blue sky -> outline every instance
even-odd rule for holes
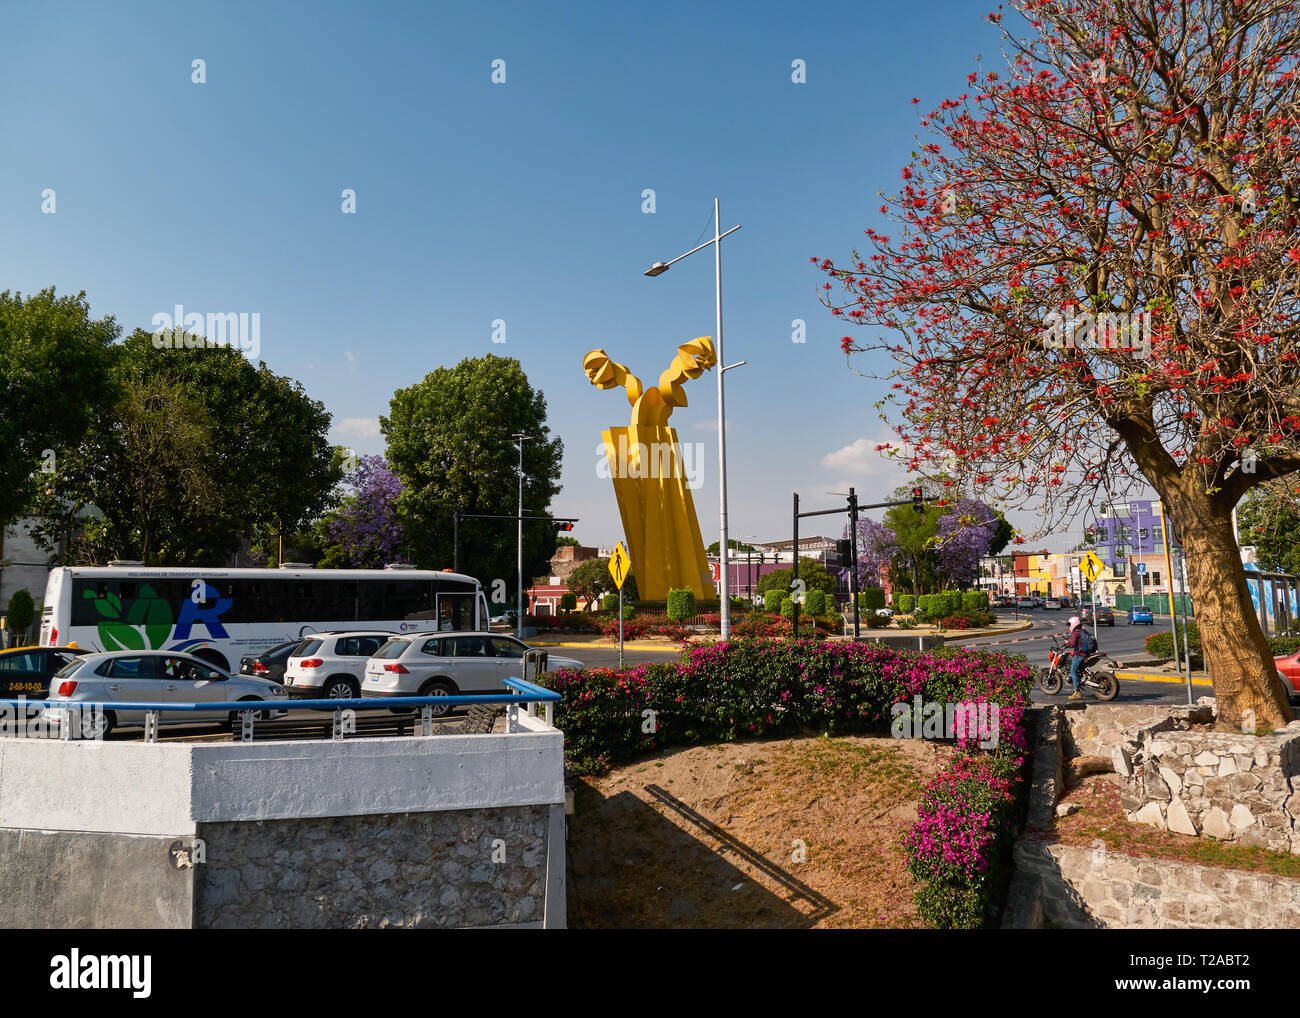
[[[96,315],[113,314],[127,332],[182,303],[187,311],[260,313],[262,357],[274,371],[296,378],[335,415],[334,441],[364,453],[384,451],[375,421],[395,391],[440,366],[489,353],[516,357],[548,399],[551,425],[567,444],[557,515],[577,516],[582,543],[607,544],[623,536],[610,483],[597,475],[599,430],[628,420],[622,395],[588,386],[581,355],[599,346],[646,378],[657,378],[680,343],[714,331],[713,264],[708,248],[651,280],[642,271],[697,244],[720,196],[723,226],[744,225],[723,243],[725,360],[749,363],[727,375],[729,504],[732,536],[788,538],[792,490],[811,508],[832,508],[851,483],[868,502],[906,478],[871,450],[887,437],[872,405],[881,391],[845,365],[837,322],[819,304],[811,255],[843,258],[876,218],[877,190],[893,190],[914,143],[918,112],[962,90],[979,54],[997,59],[998,32],[982,20],[991,3],[926,0],[921,3],[671,3],[642,7],[607,3],[339,4],[49,4],[8,10],[0,47],[0,131],[8,157],[0,161],[0,289],[85,291]],[[692,403],[672,416],[683,442],[702,442],[703,484],[694,494],[706,543],[717,538],[716,385],[712,372],[687,387]],[[356,190],[356,215],[341,212],[343,188]],[[838,524],[806,521],[803,533],[833,532]],[[793,60],[806,61],[806,84],[791,81]],[[806,321],[806,343],[791,342],[793,320]],[[192,61],[205,61],[206,83],[192,83]],[[493,320],[504,319],[506,343],[492,343]],[[55,190],[56,213],[42,214],[44,190]],[[643,190],[655,190],[655,213],[643,213]],[[505,60],[505,84],[491,82],[496,59]]]

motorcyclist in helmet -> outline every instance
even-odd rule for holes
[[[1078,616],[1072,616],[1069,620],[1069,635],[1067,643],[1072,655],[1070,670],[1070,679],[1073,689],[1068,699],[1074,700],[1083,698],[1080,689],[1080,673],[1084,660],[1088,656],[1082,647],[1082,619]]]

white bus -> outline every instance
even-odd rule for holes
[[[161,649],[188,652],[226,670],[238,668],[240,657],[316,632],[363,629],[402,632],[487,630],[489,623],[488,605],[478,580],[453,572],[406,569],[365,570],[154,567],[125,564],[105,567],[60,567],[50,571],[42,613],[40,643],[45,646],[76,644],[80,648],[108,651]]]

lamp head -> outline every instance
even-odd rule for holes
[[[656,276],[665,272],[670,268],[669,264],[660,261],[653,264],[644,274],[647,276]]]

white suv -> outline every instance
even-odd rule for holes
[[[476,693],[509,693],[505,678],[522,678],[523,658],[528,646],[515,638],[498,634],[477,632],[436,635],[420,634],[397,636],[379,648],[366,664],[361,696],[365,697],[446,696]],[[586,665],[575,659],[548,655],[548,669],[583,669]],[[434,707],[434,716],[446,714],[449,708]]]
[[[359,697],[367,659],[396,634],[386,631],[352,631],[309,634],[286,663],[283,684],[290,696],[299,699],[327,699],[354,698]]]

